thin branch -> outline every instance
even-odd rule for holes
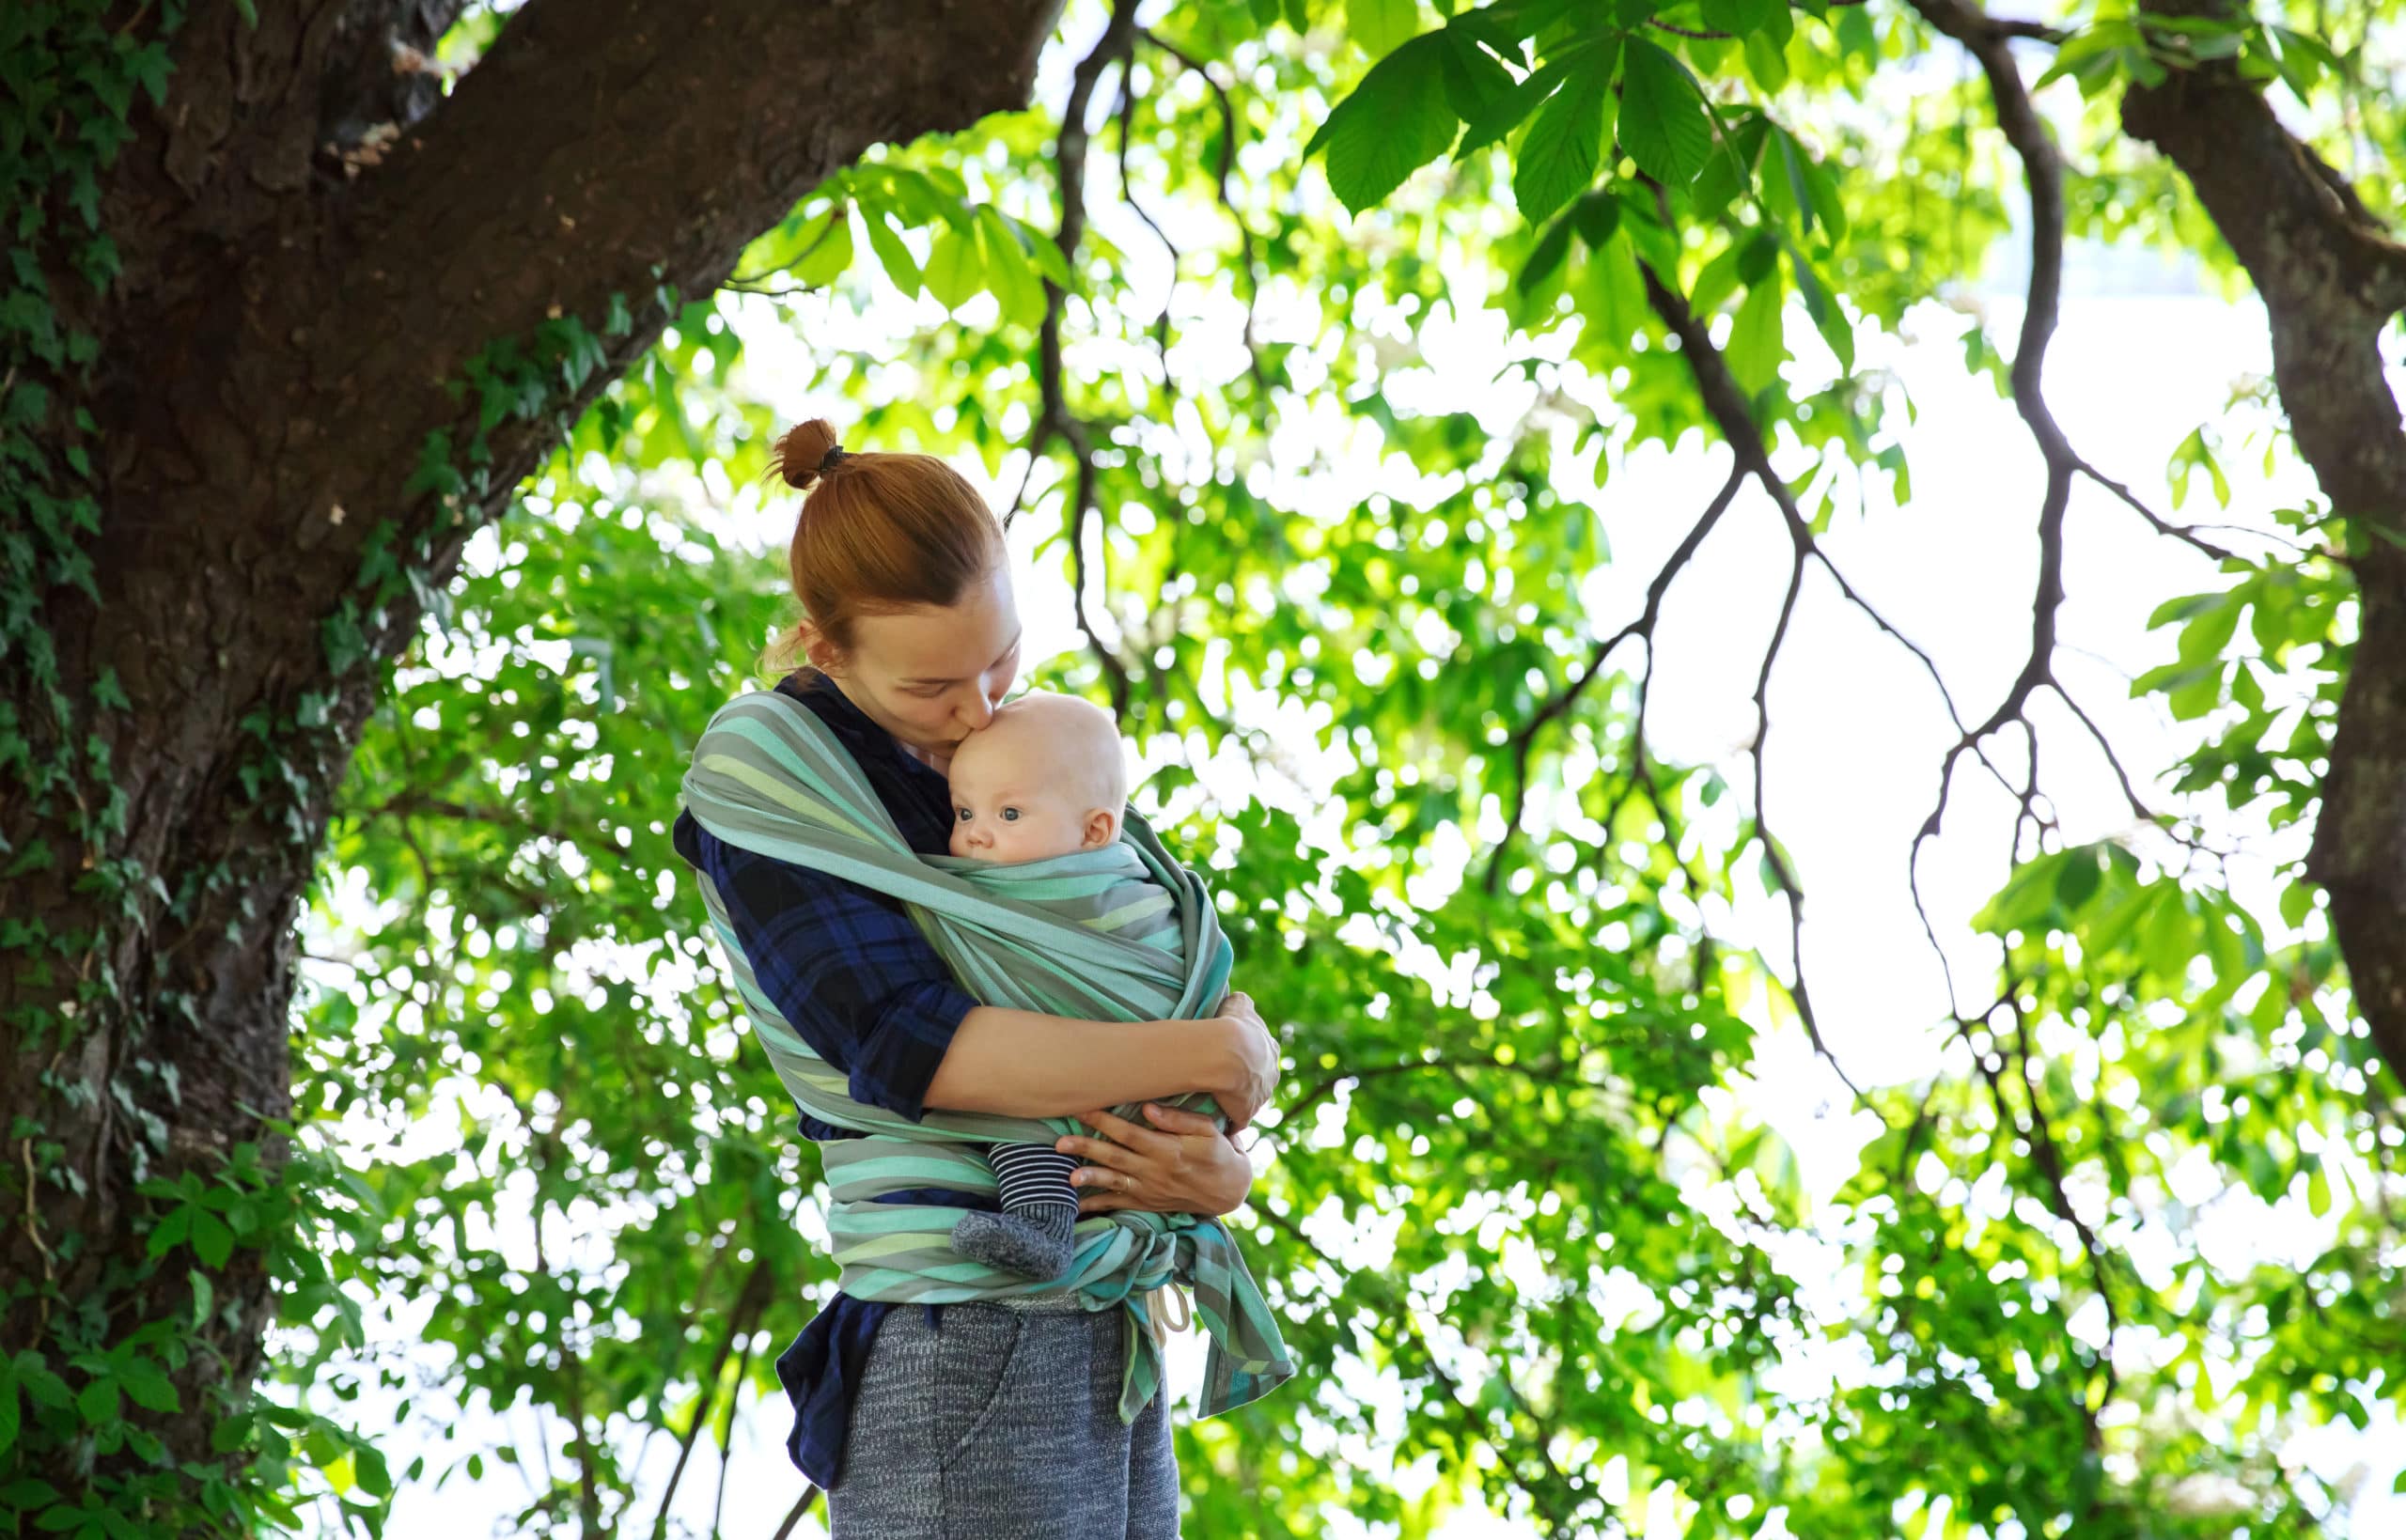
[[[829,239],[839,225],[848,228],[851,206],[848,197],[831,210],[828,224],[810,243],[785,264],[759,273],[731,275],[721,287],[754,293],[769,292],[762,287],[773,273],[789,271],[809,258]],[[817,291],[825,286],[793,285],[781,289],[777,296]]]
[[[1119,103],[1117,114],[1117,159],[1120,201],[1147,226],[1169,257],[1170,276],[1164,296],[1163,307],[1151,329],[1166,386],[1169,369],[1167,354],[1171,317],[1177,291],[1182,254],[1158,223],[1134,196],[1129,170],[1129,150],[1132,138],[1134,103],[1132,70],[1121,70]]]
[[[820,1490],[816,1485],[807,1487],[773,1535],[772,1540],[788,1540],[801,1520],[817,1502],[820,1495]]]
[[[765,1260],[756,1264],[730,1308],[726,1331],[700,1383],[699,1395],[690,1425],[680,1440],[679,1454],[661,1499],[651,1532],[652,1540],[664,1540],[671,1506],[700,1432],[711,1421],[718,1385],[739,1339],[747,1337],[757,1327],[758,1315],[765,1309],[770,1293],[770,1273]]]
[[[1101,639],[1087,610],[1087,576],[1084,539],[1090,514],[1100,514],[1096,494],[1098,477],[1089,427],[1068,409],[1060,335],[1066,298],[1059,286],[1046,281],[1046,311],[1039,332],[1039,385],[1043,408],[1031,440],[1030,456],[1055,435],[1069,445],[1076,466],[1073,495],[1065,515],[1074,586],[1073,615],[1106,677],[1116,717],[1125,721],[1133,695],[1130,669]],[[1136,0],[1117,0],[1110,22],[1095,47],[1076,67],[1055,147],[1062,209],[1056,242],[1073,272],[1086,222],[1085,174],[1090,133],[1086,121],[1094,91],[1103,70],[1116,61],[1125,67],[1133,46]]]
[[[1810,545],[1808,527],[1790,523],[1793,555],[1790,579],[1773,633],[1765,650],[1754,696],[1758,721],[1750,754],[1754,768],[1755,829],[1764,849],[1764,858],[1788,901],[1790,916],[1792,982],[1789,990],[1813,1046],[1859,1102],[1863,1095],[1827,1045],[1811,1003],[1803,953],[1803,891],[1771,827],[1766,811],[1767,783],[1765,754],[1769,732],[1768,690],[1801,591]]]
[[[743,1333],[730,1388],[718,1432],[721,1454],[713,1502],[711,1534],[711,1540],[721,1540],[724,1505],[728,1472],[731,1467],[732,1432],[750,1362],[756,1330]]]
[[[1280,1110],[1280,1130],[1299,1123],[1303,1116],[1342,1086],[1424,1070],[1500,1070],[1542,1083],[1585,1088],[1585,1082],[1564,1077],[1565,1066],[1558,1063],[1506,1061],[1489,1055],[1413,1060],[1343,1069],[1321,1080]]]
[[[2007,1097],[2001,1068],[1992,1066],[1991,1060],[2002,1061],[2002,1050],[1974,1055],[1974,1062],[1988,1085],[2000,1125],[2022,1128],[2036,1164],[2048,1185],[2051,1209],[2074,1231],[2089,1267],[2094,1286],[2106,1315],[2106,1340],[2098,1354],[2098,1364],[2104,1377],[2105,1392],[2097,1409],[2082,1401],[2080,1412],[2091,1450],[2102,1442],[2099,1413],[2119,1390],[2113,1352],[2123,1324],[2110,1282],[2108,1254],[2099,1237],[2079,1215],[2070,1197],[2062,1157],[2044,1111],[2038,1084],[2031,1078],[2034,1062],[2024,1015],[2014,993],[2009,990],[2005,1004],[2014,1021],[2022,1084],[2030,1110],[2027,1124],[2015,1116]]]
[[[2110,477],[2084,459],[2077,463],[2079,473],[2115,495],[2136,513],[2159,534],[2186,543],[2202,553],[2219,561],[2242,560],[2236,553],[2203,538],[2191,527],[2173,524],[2155,513],[2126,485]]]
[[[1529,784],[1529,762],[1538,735],[1574,708],[1619,644],[1633,637],[1647,645],[1649,676],[1653,658],[1653,633],[1666,591],[1726,512],[1747,475],[1745,465],[1736,464],[1723,487],[1649,583],[1641,614],[1621,630],[1595,643],[1581,672],[1528,720],[1511,740],[1515,789],[1504,833],[1489,862],[1483,884],[1490,894],[1497,891],[1505,860],[1523,825]],[[1637,754],[1644,755],[1642,719],[1637,735]]]
[[[1780,512],[1794,552],[1790,582],[1755,692],[1758,724],[1752,754],[1756,773],[1756,828],[1774,877],[1790,903],[1793,983],[1789,993],[1814,1048],[1859,1100],[1862,1095],[1827,1046],[1810,1002],[1802,949],[1802,891],[1766,818],[1762,746],[1768,731],[1767,692],[1770,675],[1798,598],[1806,561],[1816,553],[1814,534],[1787,482],[1770,463],[1768,449],[1745,395],[1707,330],[1684,300],[1646,264],[1639,265],[1650,306],[1677,338],[1703,401],[1743,470],[1770,494]],[[1842,591],[1867,613],[1871,608],[1842,583]]]
[[[1253,233],[1230,191],[1239,135],[1239,117],[1228,90],[1197,60],[1148,29],[1140,34],[1145,41],[1167,54],[1204,83],[1215,101],[1222,121],[1222,147],[1215,176],[1215,196],[1237,227],[1241,245],[1240,259],[1246,306],[1242,339],[1248,358],[1248,370],[1265,407],[1270,396],[1270,385],[1260,359],[1256,339],[1256,316],[1259,296]]]

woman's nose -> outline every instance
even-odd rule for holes
[[[961,717],[969,731],[980,730],[990,723],[993,715],[994,708],[982,688],[973,692],[961,712]]]

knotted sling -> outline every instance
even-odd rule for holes
[[[1208,1017],[1226,994],[1231,954],[1201,880],[1174,862],[1133,812],[1114,846],[1017,865],[919,855],[911,848],[849,754],[806,707],[773,690],[739,696],[716,714],[697,744],[683,786],[683,805],[712,836],[742,848],[829,874],[901,900],[967,991],[984,1003],[1087,1019],[1151,1020]],[[958,1208],[880,1198],[902,1190],[935,1189],[992,1195],[996,1183],[982,1151],[992,1143],[1043,1143],[1082,1128],[1072,1121],[929,1111],[920,1122],[851,1098],[847,1075],[820,1059],[758,986],[713,884],[703,875],[698,884],[758,1037],[793,1099],[808,1115],[862,1135],[821,1144],[839,1288],[857,1299],[934,1304],[1073,1291],[1089,1312],[1122,1307],[1133,1314],[1118,1412],[1132,1421],[1160,1387],[1161,1360],[1149,1293],[1173,1280],[1190,1285],[1211,1339],[1200,1414],[1211,1417],[1262,1396],[1294,1373],[1273,1318],[1226,1228],[1213,1219],[1122,1211],[1081,1219],[1071,1268],[1060,1278],[1036,1281],[963,1257],[949,1244]]]

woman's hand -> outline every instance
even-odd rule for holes
[[[1055,1148],[1087,1161],[1070,1178],[1081,1190],[1080,1211],[1087,1215],[1121,1209],[1220,1217],[1243,1205],[1254,1178],[1250,1162],[1208,1117],[1148,1103],[1144,1110],[1151,1128],[1098,1111],[1082,1114],[1080,1119],[1106,1137],[1064,1136]]]
[[[1248,995],[1231,992],[1222,1003],[1217,1019],[1227,1029],[1232,1060],[1227,1084],[1205,1087],[1216,1100],[1232,1134],[1243,1129],[1275,1091],[1280,1068],[1276,1046]]]

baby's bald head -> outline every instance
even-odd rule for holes
[[[1127,768],[1116,724],[1108,713],[1086,700],[1034,691],[999,709],[988,725],[966,738],[955,752],[949,770],[956,812],[953,854],[1000,861],[1036,861],[1105,844],[1117,837],[1128,794]]]

